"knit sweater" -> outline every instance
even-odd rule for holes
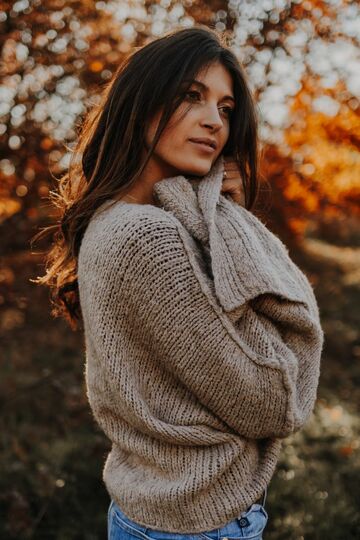
[[[259,498],[275,472],[283,439],[303,427],[312,413],[316,400],[323,340],[317,303],[309,280],[290,258],[287,247],[252,213],[220,193],[224,163],[221,155],[208,174],[199,179],[197,187],[183,175],[163,179],[155,184],[154,193],[159,205],[139,204],[108,200],[94,213],[83,236],[78,259],[78,280],[85,339],[87,396],[95,419],[113,445],[103,470],[103,478],[109,494],[129,518],[146,527],[176,533],[195,533],[221,527],[232,520]]]

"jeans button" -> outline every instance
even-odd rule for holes
[[[249,526],[249,522],[247,518],[245,517],[239,519],[239,524],[242,528],[243,527]]]

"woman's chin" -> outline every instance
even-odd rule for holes
[[[188,177],[193,177],[194,179],[202,177],[206,175],[210,170],[212,166],[212,163],[210,163],[206,166],[198,167],[194,167],[184,173]]]

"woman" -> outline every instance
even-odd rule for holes
[[[57,202],[63,209],[62,225],[48,258],[48,274],[39,280],[53,288],[54,314],[66,316],[73,326],[82,317],[85,337],[87,393],[94,417],[113,444],[102,475],[111,499],[108,515],[108,539],[195,539],[244,538],[261,539],[268,517],[264,506],[268,485],[275,470],[282,439],[304,426],[315,404],[323,339],[317,303],[308,279],[291,260],[285,245],[250,212],[257,195],[257,138],[255,109],[243,72],[237,60],[214,31],[200,26],[170,33],[135,51],[120,69],[86,122],[70,172],[63,180]]]

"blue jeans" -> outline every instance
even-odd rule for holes
[[[176,533],[160,531],[140,525],[130,519],[124,514],[116,503],[112,500],[109,507],[108,514],[108,540],[134,540],[138,539],[147,540],[236,540],[244,539],[253,540],[262,540],[262,534],[266,526],[268,519],[268,515],[264,507],[267,491],[265,490],[261,505],[259,502],[253,504],[236,518],[221,528],[195,533]]]

